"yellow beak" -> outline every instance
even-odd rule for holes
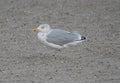
[[[38,32],[39,31],[38,28],[34,28],[33,31],[34,32]]]

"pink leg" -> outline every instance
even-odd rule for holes
[[[54,52],[53,56],[55,57],[56,60],[56,55],[59,50],[60,52],[60,49],[55,49]]]

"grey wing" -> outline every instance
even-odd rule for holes
[[[47,42],[48,42],[58,45],[62,46],[63,45],[68,43],[73,42],[76,40],[78,40],[78,35],[74,33],[63,30],[57,29],[53,29],[49,34],[48,32],[47,39],[46,38]]]

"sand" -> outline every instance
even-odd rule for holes
[[[120,83],[120,0],[0,0],[0,83]],[[56,54],[56,61],[53,55],[54,49],[46,46],[39,41],[36,35],[36,33],[32,32],[32,29],[42,23],[46,23],[50,24],[52,28],[58,28],[67,30],[72,31],[78,31],[83,35],[87,37],[87,40],[81,43],[76,46],[70,46],[69,48],[65,48]]]

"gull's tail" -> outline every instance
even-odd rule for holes
[[[82,36],[81,35],[81,40],[86,40],[86,37]]]
[[[78,36],[78,39],[75,41],[81,41],[86,40],[86,37],[81,35],[76,31],[72,32]]]

